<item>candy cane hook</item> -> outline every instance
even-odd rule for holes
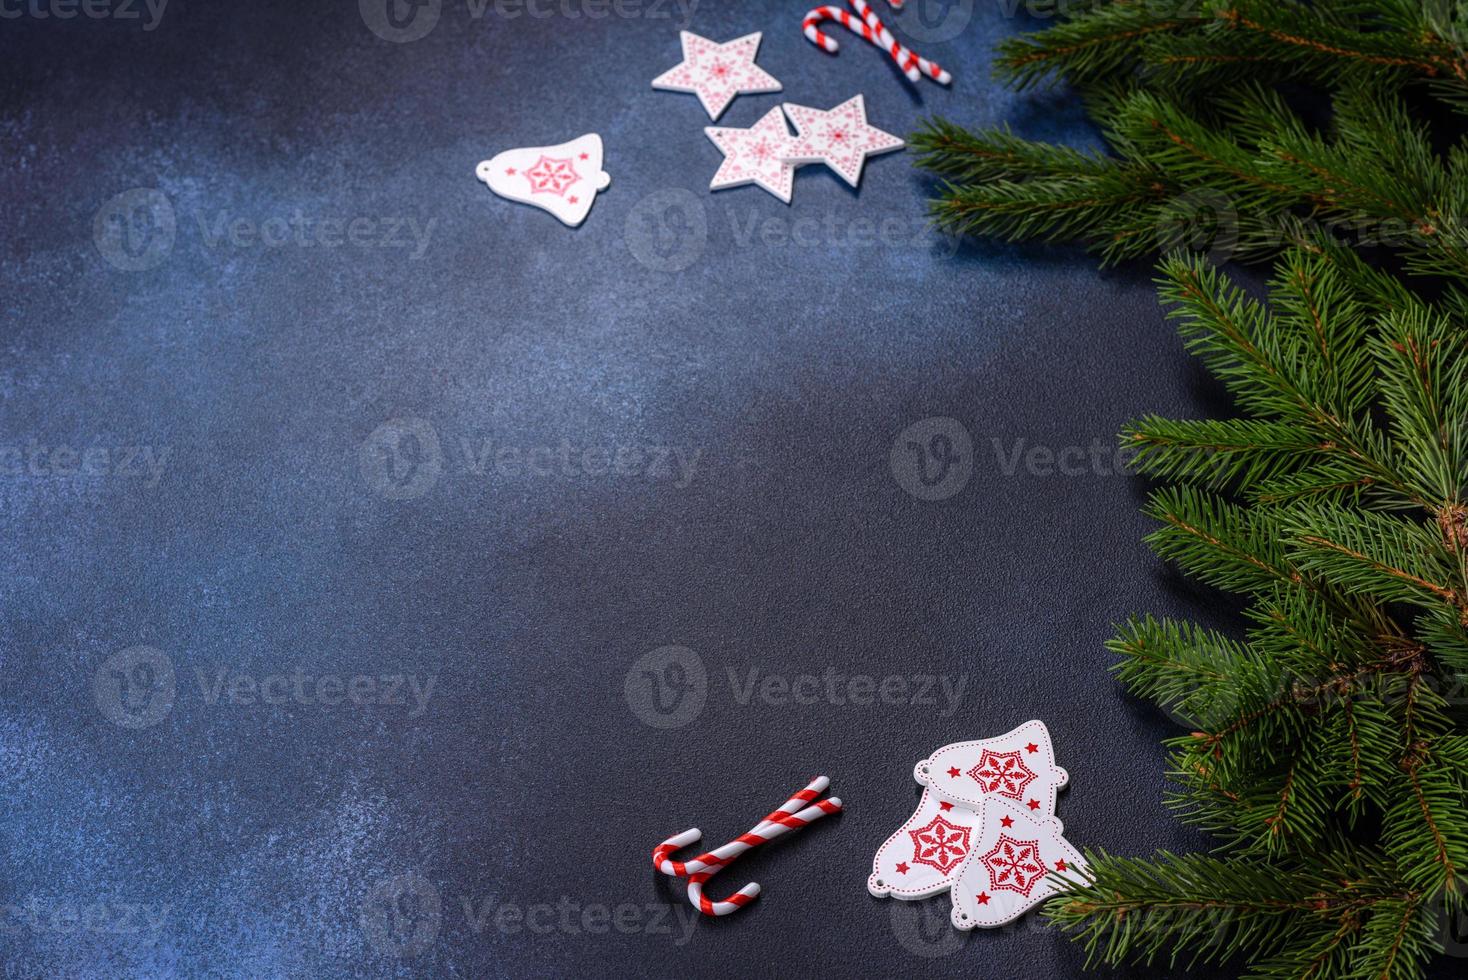
[[[715,902],[705,897],[702,892],[703,884],[722,868],[716,868],[711,871],[701,872],[690,876],[688,886],[688,895],[690,902],[704,914],[711,916],[724,916],[738,910],[758,896],[761,890],[760,884],[752,882],[748,883],[727,899]]]
[[[835,6],[826,5],[816,8],[807,13],[802,23],[803,32],[806,38],[829,53],[836,53],[840,48],[835,40],[816,26],[827,20],[835,20],[870,43],[886,51],[910,81],[917,82],[923,74],[944,85],[951,84],[952,75],[936,64],[919,56],[898,42],[865,0],[848,0],[857,16]],[[893,9],[900,9],[901,3],[892,2]]]
[[[803,32],[808,39],[829,53],[835,53],[840,50],[837,41],[814,26],[828,20],[836,20],[848,29],[858,34],[871,43],[879,44],[877,37],[867,24],[847,11],[830,5],[824,5],[811,10],[806,14],[802,24]]]
[[[812,9],[806,16],[802,25],[805,37],[828,53],[836,53],[840,48],[835,39],[819,29],[816,25],[828,20],[834,20],[875,46],[891,51],[888,44],[873,26],[843,9],[827,5]],[[916,66],[911,64],[902,64],[899,58],[899,67],[910,81],[917,82],[921,77]]]
[[[749,882],[724,901],[711,901],[703,895],[703,884],[730,864],[740,854],[752,847],[754,843],[744,843],[748,834],[727,847],[743,843],[742,847],[722,857],[719,862],[708,869],[691,874],[688,880],[688,895],[690,902],[705,915],[720,916],[732,913],[757,897],[761,889],[759,883]],[[762,830],[757,828],[760,838],[755,843],[761,843],[803,826],[827,814],[841,811],[841,801],[837,798],[831,798],[799,812],[787,815],[782,823],[761,824]]]
[[[695,827],[663,841],[653,852],[653,863],[662,873],[689,878],[688,893],[690,901],[706,915],[715,916],[727,915],[753,900],[760,892],[760,885],[751,881],[728,899],[718,902],[708,900],[703,894],[703,884],[741,854],[756,846],[803,827],[828,814],[842,810],[841,799],[832,797],[801,809],[802,805],[812,801],[830,785],[828,777],[818,777],[763,819],[752,829],[726,845],[686,862],[671,860],[671,854],[701,838],[701,832]]]

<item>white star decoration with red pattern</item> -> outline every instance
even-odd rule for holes
[[[517,148],[502,152],[476,166],[476,176],[496,194],[511,200],[532,204],[552,213],[568,226],[576,227],[584,220],[598,192],[610,184],[610,176],[602,171],[603,147],[598,134],[586,134],[572,141],[554,146]]]
[[[828,111],[787,103],[784,107],[798,131],[798,136],[786,160],[795,163],[824,163],[854,187],[858,185],[866,157],[901,149],[905,141],[867,124],[863,95],[859,94]]]
[[[785,161],[784,156],[793,144],[780,107],[770,109],[754,126],[744,129],[707,126],[704,131],[726,156],[710,185],[710,189],[715,190],[755,183],[787,204],[791,201],[795,165]]]
[[[716,121],[736,95],[779,92],[783,89],[780,82],[753,63],[763,35],[757,32],[723,43],[717,43],[687,31],[680,31],[684,61],[655,78],[651,86],[656,89],[696,94],[711,119]]]

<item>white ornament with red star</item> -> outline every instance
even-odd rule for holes
[[[822,110],[789,103],[783,105],[799,134],[785,159],[794,164],[823,162],[853,187],[859,184],[866,157],[900,149],[905,145],[903,140],[867,124],[863,95],[859,94],[829,110]]]
[[[736,95],[769,93],[782,91],[781,83],[754,63],[763,34],[757,32],[721,44],[687,31],[680,31],[683,62],[654,79],[651,86],[656,89],[696,94],[711,119],[716,121]]]
[[[706,127],[705,132],[726,157],[709,185],[712,191],[754,183],[787,204],[791,202],[795,165],[783,159],[793,142],[780,107],[770,109],[754,126],[744,129],[721,127]]]
[[[991,796],[983,803],[981,824],[972,836],[968,857],[956,875],[949,893],[952,901],[951,922],[957,929],[990,928],[1007,924],[1064,888],[1051,875],[1057,875],[1076,884],[1084,881],[1085,858],[1063,837],[1063,826],[1057,817],[1040,815],[1001,796]]]
[[[553,146],[524,147],[504,151],[477,165],[476,174],[495,194],[519,202],[531,204],[550,212],[568,226],[576,227],[585,219],[598,192],[609,186],[610,176],[602,170],[603,146],[598,134],[587,134],[566,143]]]
[[[946,799],[931,788],[924,792],[917,808],[903,826],[889,837],[877,851],[867,886],[873,896],[914,900],[937,894],[949,888],[957,878],[960,868],[978,837],[981,814],[977,809]]]
[[[1050,734],[1042,721],[1032,720],[1003,735],[989,739],[953,743],[938,750],[915,766],[914,776],[918,782],[936,790],[947,798],[978,808],[988,798],[996,796],[1005,798],[1039,817],[1047,817],[1055,814],[1057,791],[1069,782],[1068,772],[1056,764]]]

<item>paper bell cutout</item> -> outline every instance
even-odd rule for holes
[[[600,136],[592,133],[558,145],[515,148],[500,153],[477,165],[476,176],[496,194],[511,200],[536,206],[548,211],[569,227],[576,227],[585,219],[598,192],[609,186],[611,177],[602,170],[603,146]]]

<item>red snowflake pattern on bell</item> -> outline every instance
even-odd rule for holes
[[[1044,875],[1046,870],[1040,857],[1039,842],[1032,840],[1020,841],[1002,833],[996,845],[981,857],[988,869],[991,886],[996,889],[1006,889],[1028,896],[1035,882]]]
[[[909,832],[914,842],[914,862],[931,866],[944,875],[960,864],[968,853],[971,828],[954,825],[940,816],[935,816],[926,826]]]
[[[1017,800],[1022,799],[1026,788],[1037,776],[1025,763],[1019,751],[998,753],[985,749],[979,762],[968,771],[969,776],[978,781],[986,793],[996,793]]]

